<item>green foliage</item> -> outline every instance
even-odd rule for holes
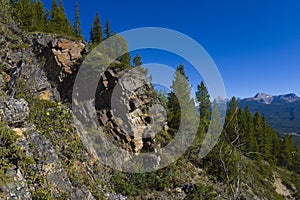
[[[185,162],[184,160],[179,159],[179,160],[165,168],[153,172],[145,173],[139,173],[133,174],[129,173],[125,173],[117,171],[111,177],[110,181],[114,186],[115,191],[124,195],[132,197],[140,195],[145,194],[145,190],[151,191],[155,190],[156,191],[165,191],[168,189],[175,188],[183,185],[185,180],[181,177]]]
[[[33,159],[32,158],[25,155],[20,147],[16,143],[19,137],[19,136],[6,125],[5,122],[1,121],[0,124],[0,186],[1,186],[5,185],[11,181],[13,181],[7,174],[8,169],[9,170],[16,169],[22,169],[23,173],[27,173],[30,171],[29,166],[34,163]]]
[[[50,188],[46,189],[40,188],[32,192],[32,199],[35,200],[51,200],[52,198],[51,196],[51,192]]]
[[[168,101],[167,105],[168,109],[168,124],[169,126],[173,131],[178,130],[179,126],[182,125],[186,127],[184,123],[192,122],[193,121],[195,116],[196,116],[194,103],[190,96],[191,90],[188,80],[188,78],[185,73],[184,71],[184,67],[182,64],[177,67],[175,77],[173,81],[172,82],[171,91],[168,96]]]
[[[105,36],[107,40],[111,35],[112,35],[109,21],[110,20],[106,19],[105,29],[104,33],[105,31]]]
[[[97,12],[94,18],[93,26],[92,27],[90,33],[90,41],[93,45],[97,45],[103,41],[102,30],[102,26],[101,26],[99,13]]]
[[[201,132],[205,133],[208,131],[211,115],[210,107],[211,108],[210,96],[206,87],[205,86],[203,81],[197,86],[196,99],[196,100],[199,104],[200,123],[200,124],[199,128]]]
[[[9,23],[13,20],[12,19],[11,13],[13,12],[13,1],[9,0],[1,0],[0,3],[0,15],[3,17],[0,17],[0,21],[4,23]]]
[[[142,60],[141,56],[137,53],[133,60],[133,64],[135,64],[133,66],[135,67],[143,65],[142,64]]]
[[[289,169],[293,168],[292,167],[293,154],[295,154],[296,153],[294,147],[292,137],[291,135],[285,135],[283,139],[283,141],[280,154],[280,165],[287,167]]]
[[[8,127],[4,122],[0,122],[0,172],[1,176],[0,177],[0,186],[5,185],[9,180],[9,178],[6,173],[12,167],[17,165],[19,161],[22,157],[22,153],[21,149],[14,143],[17,141],[18,136],[15,132],[8,128]]]
[[[45,9],[43,4],[41,0],[19,0],[15,1],[10,1],[9,7],[10,13],[6,18],[12,17],[20,26],[22,30],[29,32],[43,32],[61,34],[64,36],[74,36],[73,30],[71,24],[67,18],[64,9],[62,0],[60,0],[60,4],[58,7],[57,1],[53,0],[50,15]],[[4,0],[7,1],[9,0]]]
[[[213,186],[209,185],[209,186],[199,183],[198,184],[194,186],[193,190],[184,198],[187,200],[200,200],[198,199],[205,200],[211,200],[215,199],[217,195],[215,191],[214,190]]]
[[[80,38],[82,38],[82,33],[80,20],[79,7],[78,2],[76,2],[75,7],[75,18],[73,28],[74,36]]]

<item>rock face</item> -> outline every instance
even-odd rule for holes
[[[40,99],[53,102],[71,102],[73,84],[84,55],[88,50],[84,42],[70,40],[47,34],[30,34],[24,38],[21,31],[15,26],[7,27],[6,25],[0,24],[3,29],[0,33],[0,59],[1,63],[0,86],[0,114],[1,120],[5,120],[11,128],[14,128],[19,136],[18,145],[27,156],[34,159],[34,164],[30,164],[30,169],[48,183],[37,186],[29,177],[31,177],[17,167],[11,169],[10,175],[12,182],[0,188],[5,198],[30,199],[34,197],[33,191],[38,187],[46,190],[50,188],[52,198],[58,198],[64,193],[71,195],[67,199],[95,199],[90,189],[84,186],[79,187],[71,181],[59,152],[49,138],[39,132],[28,120],[30,109],[30,101],[26,102],[28,95],[32,95]],[[99,123],[113,143],[127,151],[138,153],[144,150],[155,151],[153,124],[160,124],[163,128],[165,121],[164,109],[155,103],[159,101],[155,97],[153,89],[145,77],[139,73],[132,71],[128,73],[120,68],[111,68],[101,73],[94,102],[85,107],[82,114],[84,116],[91,114],[93,109],[96,108]],[[78,165],[81,169],[91,180],[98,181],[101,174],[95,173],[92,168],[98,161],[94,157],[93,162],[87,163],[78,160]],[[126,197],[107,191],[109,199],[126,199]],[[82,154],[89,154],[93,156],[93,152],[87,152],[82,146]],[[60,142],[62,136],[58,134],[54,137]],[[90,120],[83,123],[91,123]],[[54,129],[52,134],[56,134]]]
[[[34,52],[40,57],[44,59],[44,69],[46,73],[48,80],[56,87],[60,94],[62,101],[70,101],[72,93],[72,89],[78,68],[79,68],[83,54],[87,51],[86,44],[82,42],[77,42],[65,39],[60,38],[56,38],[52,36],[40,34],[35,35],[31,36],[32,43],[34,48]]]
[[[145,138],[150,141],[154,140],[154,134],[152,129],[153,119],[149,114],[149,109],[152,108],[153,113],[159,113],[157,108],[153,107],[152,104],[158,103],[158,99],[156,99],[151,85],[147,82],[147,78],[139,73],[132,71],[128,74],[123,71],[109,70],[102,74],[100,80],[103,80],[99,83],[96,100],[96,107],[100,123],[114,140],[124,149],[134,152],[138,152],[146,147],[144,143]]]
[[[1,109],[4,116],[4,120],[5,120],[11,125],[19,125],[23,123],[29,115],[29,110],[28,103],[23,99],[18,100],[13,98],[6,98],[3,103],[4,105],[2,109]]]

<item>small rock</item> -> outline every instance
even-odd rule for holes
[[[27,118],[29,115],[29,110],[28,103],[23,99],[19,99],[19,100],[12,98],[8,98],[4,103],[4,117],[7,122],[12,125],[17,125],[24,122]]]

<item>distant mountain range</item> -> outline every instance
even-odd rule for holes
[[[262,115],[266,117],[271,127],[280,133],[296,133],[300,134],[300,97],[293,93],[289,94],[279,95],[276,96],[262,93],[257,93],[254,97],[242,99],[239,99],[239,106],[244,108],[248,105],[250,109],[253,114],[258,110]]]

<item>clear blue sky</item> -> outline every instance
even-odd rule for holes
[[[228,97],[232,96],[245,97],[252,96],[259,91],[271,94],[295,93],[300,95],[300,1],[296,0],[189,0],[182,1],[175,0],[78,0],[80,10],[82,27],[85,39],[89,39],[89,32],[95,13],[99,12],[103,26],[107,17],[110,21],[113,31],[120,32],[133,28],[153,26],[167,28],[182,32],[199,42],[207,51],[218,66],[224,81]],[[174,56],[163,53],[145,51],[141,53],[144,62],[162,62],[175,67],[179,64],[180,60],[173,59]],[[65,0],[64,5],[69,19],[73,21],[75,0]],[[188,74],[194,87],[198,82],[198,78]],[[46,7],[50,9],[52,0],[43,0]]]

